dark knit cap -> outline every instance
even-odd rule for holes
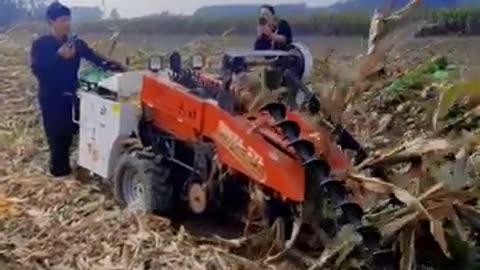
[[[71,10],[67,7],[58,2],[53,2],[53,3],[49,5],[46,12],[46,16],[47,20],[55,20],[60,17],[65,16],[71,16]]]

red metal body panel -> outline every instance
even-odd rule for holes
[[[211,100],[206,100],[189,93],[185,87],[170,81],[145,75],[141,95],[141,103],[150,108],[155,125],[182,140],[194,142],[206,137],[214,141],[216,145],[220,161],[230,167],[246,175],[264,185],[273,189],[292,201],[303,201],[305,192],[304,169],[299,161],[284,153],[266,141],[262,135],[257,132],[252,132],[252,124],[245,117],[232,115],[222,109]]]

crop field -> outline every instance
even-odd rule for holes
[[[412,39],[399,44],[401,49],[413,50],[416,48],[431,46],[440,53],[450,54],[460,61],[467,61],[468,65],[474,65],[475,62],[480,63],[480,56],[477,52],[478,45],[480,45],[480,37],[436,37],[432,38]],[[321,57],[329,53],[330,50],[335,50],[335,56],[344,57],[344,61],[350,61],[358,55],[367,50],[367,46],[368,40],[360,37],[326,37],[310,35],[295,36],[296,41],[306,43],[316,57]],[[119,38],[120,42],[119,46],[131,50],[138,47],[151,50],[161,50],[170,51],[203,36],[181,35],[138,35],[128,34]],[[226,43],[226,47],[231,47],[252,48],[255,36],[237,36],[233,35],[228,37]],[[87,34],[85,37],[93,42],[100,39],[105,36],[97,34]],[[120,49],[118,54],[122,54]]]
[[[479,107],[480,37],[442,37],[400,41],[389,53],[385,75],[370,79],[368,88],[340,112],[342,122],[368,150],[369,162],[384,165],[388,173],[385,179],[369,177],[362,167],[355,168],[350,180],[365,190],[366,217],[394,242],[400,257],[397,265],[401,270],[420,269],[477,269],[478,265],[478,238],[480,214],[478,210],[480,163],[480,112]],[[32,33],[14,32],[0,36],[0,269],[17,270],[43,269],[56,270],[82,269],[91,270],[197,269],[201,270],[282,269],[365,269],[361,262],[349,258],[356,241],[347,234],[329,244],[318,254],[297,250],[286,258],[272,263],[264,262],[270,254],[269,243],[258,246],[237,247],[231,238],[232,234],[223,227],[206,222],[177,224],[161,217],[131,212],[118,207],[105,187],[88,178],[57,181],[50,179],[46,173],[48,155],[36,102],[36,83],[30,74],[28,56]],[[352,74],[360,57],[367,49],[367,41],[360,38],[338,38],[298,35],[297,40],[307,44],[315,56],[317,69],[311,80],[319,96],[327,96],[335,82],[339,88],[348,84],[342,80]],[[140,53],[171,52],[200,37],[184,35],[129,35],[120,35],[118,46],[112,57],[120,60]],[[252,47],[253,37],[228,36],[218,43],[216,36],[202,41],[197,50],[206,54],[214,47]],[[104,53],[108,47],[108,35],[86,34],[81,37]],[[375,209],[392,194],[405,205],[394,209]],[[448,62],[448,68],[438,62],[439,57]],[[457,86],[456,81],[472,82]],[[331,75],[332,69],[338,76],[334,80]],[[413,159],[420,162],[406,164]],[[449,99],[444,97],[449,90]]]

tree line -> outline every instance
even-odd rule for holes
[[[37,20],[43,18],[45,13],[46,5],[46,0],[0,0],[0,28],[7,28],[11,26],[20,21],[29,20]]]
[[[107,20],[82,23],[76,26],[78,33],[110,33],[114,27],[125,33],[150,34],[221,34],[228,30],[233,30],[237,34],[243,34],[250,35],[255,32],[255,25],[257,21],[256,15],[241,17],[203,16],[182,16],[165,13],[161,15],[130,19],[121,19],[115,16],[113,20]],[[350,12],[334,13],[320,12],[316,14],[292,15],[284,17],[289,21],[296,35],[309,34],[333,36],[368,36],[371,14]],[[451,33],[456,34],[476,35],[480,34],[480,8],[450,8],[444,9],[417,10],[410,16],[412,20],[419,19],[429,22],[427,26],[418,31],[418,35],[443,35]],[[0,0],[0,27],[4,27],[26,18],[30,20],[43,19],[46,0]]]
[[[464,8],[460,9],[449,10],[445,9],[434,12],[430,12],[429,17],[434,25],[440,30],[447,33],[458,33],[470,35],[480,35],[480,8]]]
[[[221,34],[228,30],[232,30],[237,34],[250,34],[255,33],[255,25],[258,19],[254,16],[246,17],[228,17],[180,16],[167,14],[131,19],[107,20],[100,22],[80,24],[77,28],[80,32],[91,33],[110,32],[112,28],[117,28],[126,33],[149,34]],[[371,14],[350,12],[348,13],[323,13],[308,15],[284,17],[289,21],[296,35],[309,34],[314,34],[332,36],[368,36]],[[427,21],[428,25],[418,32],[424,35],[458,33],[475,35],[480,34],[480,8],[459,8],[453,9],[418,10],[412,14],[410,19]],[[431,27],[434,31],[429,30]]]

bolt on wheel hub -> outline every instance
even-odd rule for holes
[[[206,192],[204,188],[201,184],[195,183],[190,186],[188,197],[189,202],[189,206],[192,211],[197,214],[200,214],[204,212],[206,208],[207,203]]]

